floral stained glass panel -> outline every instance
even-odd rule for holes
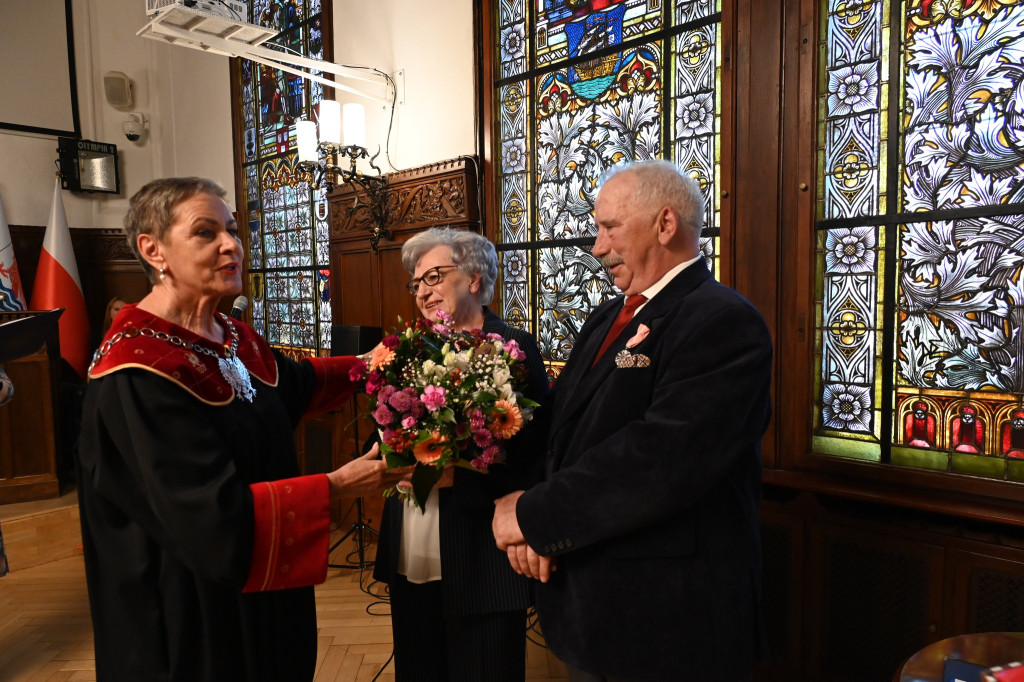
[[[830,3],[827,91],[818,113],[825,118],[819,212],[825,231],[822,262],[820,403],[816,415],[820,436],[832,428],[854,438],[862,424],[854,417],[856,399],[845,404],[845,417],[829,406],[836,387],[865,387],[877,402],[860,402],[886,429],[869,428],[893,463],[982,476],[1020,480],[1020,468],[1009,465],[1024,454],[1024,348],[1024,283],[1024,216],[1008,207],[1024,200],[1024,104],[1024,7],[1014,0],[991,3],[941,3],[918,0],[891,4],[892,18],[883,15],[889,4],[860,2],[855,11],[835,0]],[[838,343],[860,328],[862,310],[875,310],[879,321],[864,320],[864,333],[892,339],[891,346],[879,343],[877,363]],[[846,263],[865,272],[841,276],[877,280],[878,303],[855,295],[860,290],[852,284],[838,290],[836,264]],[[887,25],[900,28],[899,83],[886,82]],[[878,235],[878,257],[873,265],[861,258],[870,245],[854,243],[855,232]],[[879,29],[850,31],[850,24],[874,16]],[[886,177],[886,168],[896,168],[898,203],[885,195],[894,183]],[[885,135],[887,120],[900,121],[899,145]],[[829,219],[864,220],[864,227],[829,227]],[[891,281],[884,281],[884,259],[895,259]],[[883,316],[884,291],[891,291],[894,304]],[[883,376],[891,376],[892,395],[882,395]],[[835,328],[836,315],[847,315],[847,325]],[[888,233],[891,249],[882,250]]]
[[[501,307],[508,322],[536,333],[544,356],[557,365],[567,358],[580,327],[594,307],[618,293],[589,249],[597,233],[592,214],[600,176],[606,168],[625,161],[670,157],[700,182],[707,203],[706,228],[700,244],[713,270],[718,246],[721,110],[719,21],[721,8],[717,0],[606,0],[596,1],[535,0],[527,5],[509,0],[495,1],[498,73],[495,99],[497,112],[500,210]],[[523,21],[523,51],[518,53],[519,35],[510,29]]]

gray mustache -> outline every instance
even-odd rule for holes
[[[600,260],[603,266],[607,269],[609,269],[624,263],[623,257],[619,256],[614,256],[610,254],[601,258]]]

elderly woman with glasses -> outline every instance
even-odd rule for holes
[[[509,442],[506,462],[483,474],[459,467],[449,469],[429,498],[425,515],[412,502],[391,498],[386,502],[374,576],[390,586],[396,682],[521,681],[525,678],[526,610],[533,604],[530,581],[512,572],[506,554],[496,548],[490,528],[494,500],[522,483],[532,484],[543,467],[543,447],[536,439],[541,430],[531,424]],[[441,309],[450,315],[457,330],[477,329],[515,340],[526,353],[529,372],[528,397],[541,403],[548,391],[548,379],[535,341],[529,333],[510,327],[485,306],[492,298],[497,271],[496,249],[485,237],[471,232],[434,228],[413,236],[402,248],[403,265],[413,276],[408,286],[423,317],[436,321]]]

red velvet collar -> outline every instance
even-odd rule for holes
[[[177,384],[194,395],[198,399],[209,404],[222,405],[230,403],[235,397],[234,391],[220,372],[218,360],[226,355],[226,348],[151,313],[138,309],[136,305],[125,305],[114,320],[94,358],[88,374],[90,379],[96,379],[121,369],[136,368],[153,372]],[[278,374],[276,361],[267,342],[246,324],[231,320],[239,336],[237,355],[252,377],[269,386],[277,386]],[[215,356],[193,350],[193,345],[214,351]],[[228,318],[217,312],[223,325],[228,326]]]

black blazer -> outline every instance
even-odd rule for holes
[[[621,678],[731,680],[750,675],[763,643],[760,614],[760,547],[757,511],[761,486],[760,440],[768,424],[772,354],[770,335],[760,314],[736,292],[713,281],[702,259],[680,273],[638,313],[591,370],[598,347],[623,303],[620,297],[597,308],[584,326],[553,392],[546,481],[523,494],[517,505],[517,518],[528,542],[537,552],[557,557],[558,568],[549,583],[537,587],[537,606],[546,640],[558,657],[585,671]],[[637,367],[617,367],[616,357],[643,323],[651,332],[631,350]]]
[[[507,445],[507,462],[494,467],[487,475],[456,467],[453,487],[439,490],[439,522],[442,575],[442,598],[446,617],[459,617],[529,608],[533,602],[532,582],[512,571],[505,553],[497,549],[491,528],[495,499],[515,490],[528,487],[540,479],[543,471],[543,429],[537,429],[531,421]],[[534,338],[527,332],[506,325],[497,315],[485,308],[483,332],[499,334],[507,340],[515,340],[526,354],[529,373],[528,397],[538,402],[546,400],[549,385],[545,368]],[[396,574],[401,534],[404,502],[393,498],[386,501],[381,523],[381,533],[374,571],[375,580],[390,582]]]

